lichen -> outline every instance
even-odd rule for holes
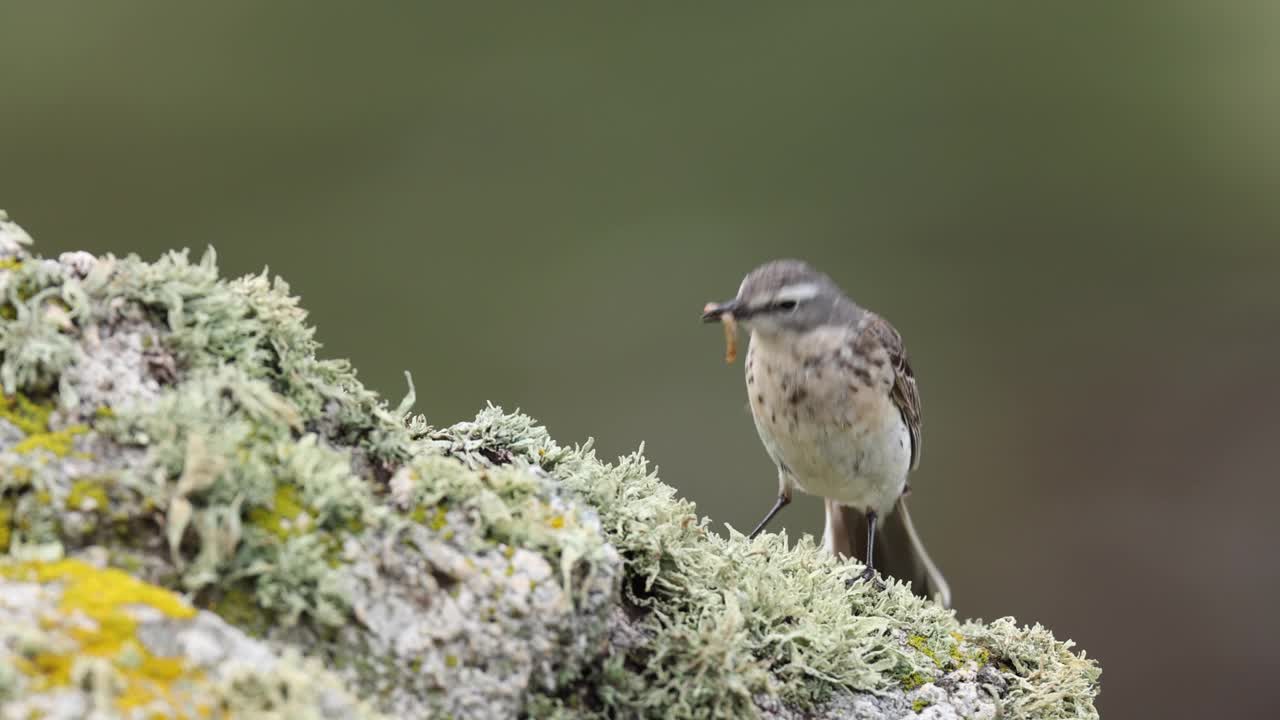
[[[25,435],[31,435],[47,432],[49,428],[49,420],[52,410],[52,404],[34,402],[21,393],[0,395],[0,418],[14,425]]]
[[[104,510],[108,507],[108,495],[106,485],[103,478],[93,477],[80,477],[72,485],[65,504],[68,509],[85,511]]]
[[[208,614],[200,613],[169,591],[139,581],[117,570],[99,568],[76,560],[46,562],[0,562],[0,595],[6,615],[0,618],[0,704],[4,717],[73,719],[88,717],[107,717],[134,720],[157,718],[220,720],[243,717],[285,720],[387,720],[349,695],[340,680],[314,660],[305,660],[290,650],[277,657]],[[231,655],[222,661],[211,647]],[[15,615],[21,624],[6,621]]]
[[[0,494],[0,552],[6,552],[9,548],[11,540],[11,524],[13,519],[14,507],[13,501]]]
[[[29,435],[11,448],[19,455],[43,451],[58,457],[64,457],[71,452],[75,437],[89,431],[86,426],[77,424],[59,430],[39,433]]]
[[[154,655],[138,642],[136,634],[138,623],[130,607],[145,606],[173,618],[190,618],[196,611],[170,592],[141,582],[121,571],[97,568],[74,559],[49,563],[0,563],[0,577],[39,583],[60,582],[63,586],[58,613],[48,618],[44,629],[57,631],[75,640],[75,647],[65,650],[43,649],[20,661],[20,670],[33,679],[35,690],[40,691],[71,685],[75,667],[87,658],[100,658],[110,664],[122,684],[116,695],[116,707],[121,710],[144,706],[157,699],[170,700],[176,683],[193,678],[179,659]]]

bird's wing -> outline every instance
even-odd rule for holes
[[[921,450],[921,406],[916,379],[907,357],[901,336],[892,325],[882,318],[873,315],[862,334],[876,338],[887,352],[895,374],[895,380],[890,392],[890,397],[901,414],[910,434],[912,449],[911,469],[918,467]]]

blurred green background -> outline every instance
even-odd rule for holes
[[[215,246],[229,275],[272,267],[302,295],[330,355],[351,357],[366,381],[397,402],[407,368],[418,381],[418,408],[438,425],[469,417],[487,401],[531,412],[565,443],[594,436],[607,456],[645,445],[663,475],[721,527],[749,528],[773,500],[775,474],[754,436],[739,366],[724,367],[720,331],[697,322],[703,302],[733,295],[744,272],[769,257],[804,257],[830,273],[858,300],[890,317],[906,337],[924,396],[924,465],[912,479],[917,524],[953,584],[960,615],[1042,621],[1104,663],[1102,709],[1108,717],[1202,717],[1270,708],[1280,580],[1276,447],[1280,439],[1280,201],[1280,3],[695,4],[459,5],[305,2],[223,3],[203,9],[140,2],[7,4],[0,12],[0,202],[49,255],[71,249],[155,256],[167,248]],[[820,503],[804,498],[780,518],[793,535],[820,531]]]

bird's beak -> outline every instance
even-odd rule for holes
[[[721,303],[709,303],[703,308],[702,319],[706,323],[721,322],[721,316],[727,313],[731,315],[736,319],[740,317],[743,305],[736,299]]]

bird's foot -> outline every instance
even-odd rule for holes
[[[886,586],[877,573],[873,568],[867,567],[857,576],[849,579],[846,584],[850,588],[861,582],[873,582],[877,590],[885,590]]]

